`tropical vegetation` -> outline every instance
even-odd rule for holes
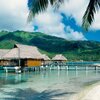
[[[49,4],[53,6],[58,7],[62,4],[60,3],[62,3],[66,0],[29,0],[29,7],[30,9],[29,18],[27,19],[32,20],[32,17],[33,19],[35,15],[40,13],[41,12],[45,11],[47,8]],[[85,30],[89,30],[88,29],[92,23],[94,19],[94,15],[100,7],[100,0],[89,0],[89,3],[87,8],[83,17],[83,21],[82,25]]]
[[[88,61],[95,60],[99,60],[100,62],[100,42],[92,41],[69,41],[65,39],[56,37],[55,36],[51,36],[38,32],[29,32],[19,31],[11,32],[4,31],[0,32],[0,48],[3,49],[9,49],[13,48],[13,47],[15,43],[19,43],[29,45],[37,46],[39,49],[41,53],[45,53],[50,57],[56,56],[54,55],[57,54],[64,54],[68,59],[69,60],[75,60],[73,61],[82,60],[86,60],[84,61],[90,60]]]

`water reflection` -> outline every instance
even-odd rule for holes
[[[87,77],[87,78],[91,76],[92,75],[94,77],[98,76],[97,77],[100,75],[99,71],[100,73],[100,71],[96,70],[51,70],[53,71],[50,70],[48,71],[34,72],[18,74],[10,73],[0,73],[0,87],[1,85],[12,84],[19,84],[23,82],[26,82],[34,78],[34,80],[39,79],[45,79],[43,80],[48,79],[53,79],[53,78],[57,79],[68,78],[66,79],[70,78],[75,77],[73,78],[82,77]]]
[[[0,87],[4,86],[2,85],[13,84],[13,85],[16,84],[14,85],[19,84],[27,81],[25,79],[24,80],[21,74],[15,74],[3,73],[2,76],[0,74]]]
[[[77,92],[85,86],[87,86],[95,83],[99,81],[100,81],[100,71],[98,70],[44,70],[46,71],[28,72],[20,74],[8,73],[9,74],[4,73],[0,73],[0,89],[5,89],[1,92],[0,96],[2,93],[4,96],[5,97],[1,97],[0,100],[34,100],[52,100],[57,97],[62,96],[62,97],[66,96],[71,95]],[[4,87],[7,85],[8,85],[8,87]],[[14,90],[11,89],[14,88]]]

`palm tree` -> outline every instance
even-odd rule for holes
[[[83,17],[83,21],[82,25],[85,30],[87,31],[90,26],[92,23],[94,19],[94,15],[100,7],[100,0],[90,0],[90,1],[87,8]]]
[[[29,14],[28,21],[31,21],[34,17],[35,15],[40,13],[46,10],[49,4],[53,5],[51,6],[59,7],[60,4],[64,2],[64,0],[29,0],[29,5],[30,13]],[[94,15],[100,7],[100,0],[90,0],[87,8],[83,17],[83,20],[82,27],[87,31],[90,26],[92,23],[94,19]]]
[[[46,10],[49,4],[53,5],[51,6],[56,6],[57,7],[63,2],[65,1],[63,0],[28,0],[29,2],[28,6],[29,4],[29,8],[30,12],[28,17],[28,21],[32,21],[32,20],[36,14],[38,14]]]

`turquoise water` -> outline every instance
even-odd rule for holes
[[[68,70],[70,71],[64,70],[47,70],[49,71],[33,72],[28,72],[20,74],[9,73],[7,74],[1,71],[0,74],[0,100],[69,100],[72,95],[77,93],[85,87],[100,81],[100,72],[99,70],[95,71],[97,70]]]

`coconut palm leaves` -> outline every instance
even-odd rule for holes
[[[90,26],[92,23],[94,19],[94,13],[96,13],[96,12],[100,7],[100,0],[90,0],[89,4],[85,13],[83,17],[83,25],[82,23],[83,28],[87,31]]]
[[[46,10],[49,4],[51,4],[53,6],[58,6],[63,2],[65,1],[63,0],[29,0],[30,2],[30,6],[29,7],[30,11],[28,19],[28,21],[31,21],[32,19],[35,15],[40,13]],[[92,23],[94,19],[94,15],[96,12],[98,8],[99,10],[100,6],[100,0],[90,0],[89,3],[88,7],[87,8],[83,17],[83,21],[82,25],[85,30],[89,30],[88,29]]]
[[[30,5],[29,6],[30,11],[28,19],[28,21],[31,21],[32,19],[35,15],[40,13],[46,10],[49,4],[51,4],[53,7],[53,5],[57,5],[63,2],[65,0],[29,0]]]

